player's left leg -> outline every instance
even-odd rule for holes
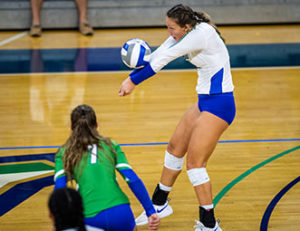
[[[210,228],[214,228],[214,230],[222,230],[220,229],[215,229],[218,228],[218,224],[215,219],[214,214],[214,209],[212,195],[212,188],[211,184],[206,168],[207,162],[213,152],[220,137],[229,125],[222,119],[206,111],[202,111],[200,116],[197,120],[195,127],[191,136],[187,154],[187,170],[188,176],[190,180],[193,185],[199,204],[200,221],[198,225],[199,229],[195,230],[210,230]],[[203,225],[204,229],[200,229],[202,223]]]

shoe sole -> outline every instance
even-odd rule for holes
[[[148,224],[148,220],[146,220],[146,221],[138,223],[136,221],[136,225],[139,226],[145,225]],[[171,212],[168,214],[163,216],[159,214],[157,215],[161,218],[163,218],[171,215],[172,213],[173,215],[173,211],[171,208]]]

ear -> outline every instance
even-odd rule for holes
[[[186,32],[189,32],[191,30],[191,26],[189,24],[185,24],[184,28]]]
[[[97,121],[95,127],[98,128],[98,124]]]

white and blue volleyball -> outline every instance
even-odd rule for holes
[[[130,68],[132,68],[136,69],[141,68],[146,65],[149,61],[150,60],[151,50],[149,46],[144,40],[140,39],[129,39],[123,46],[121,50],[121,57],[124,64]]]

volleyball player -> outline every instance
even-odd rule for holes
[[[57,152],[55,158],[55,189],[66,187],[67,180],[74,179],[78,186],[78,190],[83,200],[84,213],[86,225],[110,231],[131,231],[136,230],[136,226],[133,213],[130,207],[128,198],[121,190],[116,180],[115,169],[123,176],[132,191],[144,207],[149,224],[148,226],[149,230],[157,230],[160,222],[144,184],[132,169],[119,145],[114,141],[99,134],[97,130],[97,122],[96,115],[92,107],[85,105],[79,105],[71,112],[71,127],[72,131],[70,136],[64,145]]]
[[[198,102],[189,107],[181,119],[170,140],[165,153],[165,158],[164,165],[160,181],[155,190],[151,198],[160,218],[170,215],[173,211],[171,207],[168,203],[168,195],[177,177],[182,169],[184,156],[186,155],[186,165],[188,177],[194,187],[195,192],[199,203],[199,220],[195,227],[197,231],[222,230],[215,218],[211,182],[206,169],[208,161],[215,148],[220,137],[232,122],[235,116],[235,105],[233,93],[234,86],[233,86],[228,52],[220,33],[207,14],[193,11],[190,7],[180,4],[173,7],[167,12],[165,21],[170,36],[159,48],[155,50],[151,56],[150,61],[144,68],[133,71],[127,79],[123,81],[120,88],[119,95],[124,96],[129,94],[134,90],[135,86],[157,73],[167,64],[178,57],[187,55],[189,61],[196,66],[198,74],[198,79],[196,89],[198,96]],[[146,214],[144,213],[136,219],[137,225],[147,224]]]

